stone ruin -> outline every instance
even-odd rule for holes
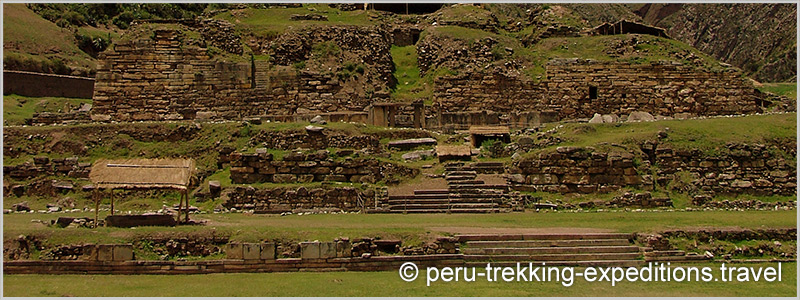
[[[626,115],[639,111],[667,117],[684,117],[759,113],[765,105],[764,96],[737,70],[704,71],[673,62],[632,63],[595,61],[579,59],[555,59],[545,65],[546,75],[537,82],[521,76],[509,76],[500,70],[488,70],[438,78],[434,82],[433,105],[399,107],[387,118],[373,119],[373,109],[390,100],[387,91],[391,85],[392,61],[388,50],[394,41],[393,33],[381,29],[364,26],[336,26],[314,29],[314,33],[287,32],[268,44],[254,44],[250,47],[261,51],[274,44],[273,61],[230,62],[210,57],[206,45],[195,45],[183,32],[192,30],[190,26],[183,30],[156,30],[151,38],[142,38],[118,44],[113,49],[102,54],[96,80],[92,121],[239,119],[254,117],[285,120],[321,114],[351,114],[356,121],[399,126],[393,122],[395,114],[402,119],[415,120],[404,126],[435,128],[455,126],[510,124],[515,127],[525,127],[556,120],[590,118],[596,113]],[[364,80],[343,79],[333,74],[293,69],[289,64],[309,58],[312,43],[329,41],[365,60]],[[224,43],[226,38],[209,38],[213,43]],[[203,26],[226,28],[219,22]]]

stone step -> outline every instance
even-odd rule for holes
[[[652,257],[671,256],[683,256],[686,254],[685,251],[679,250],[658,250],[654,251],[648,251],[644,252],[645,257]]]
[[[678,255],[674,256],[659,256],[655,257],[651,256],[644,256],[644,260],[648,262],[672,262],[679,261],[677,262],[684,261],[706,261],[711,259],[701,255]]]
[[[393,210],[416,209],[482,209],[489,209],[501,207],[499,205],[490,203],[454,203],[446,204],[448,203],[439,204],[435,203],[425,204],[413,203],[415,204],[401,204],[389,205],[389,208]]]
[[[526,255],[549,254],[575,254],[598,253],[638,253],[639,248],[636,246],[627,245],[629,246],[600,246],[566,247],[537,247],[515,248],[467,248],[463,249],[464,254],[500,255],[504,255],[508,254],[513,255]]]
[[[414,190],[414,194],[417,195],[437,194],[439,195],[444,194],[449,194],[449,191],[446,189],[432,189],[428,190]]]
[[[589,260],[585,261],[550,261],[544,262],[544,266],[566,266],[589,267],[637,267],[645,265],[645,262],[641,260]],[[517,262],[492,262],[491,267],[517,267]],[[466,262],[464,266],[468,267],[485,268],[488,262],[476,262]],[[521,266],[519,267],[527,267],[530,265],[526,262],[519,262]],[[542,267],[542,262],[534,262],[534,267]]]
[[[449,182],[470,182],[475,180],[476,176],[468,176],[458,175],[454,176],[449,175],[445,176],[445,180]]]
[[[388,196],[388,200],[404,200],[409,199],[407,200],[418,199],[447,199],[449,196],[449,194],[422,194],[420,195],[390,195]]]
[[[455,171],[450,171],[445,173],[445,176],[471,176],[475,177],[477,176],[477,172],[476,171],[468,170],[453,170]]]
[[[525,255],[520,254],[516,255],[509,254],[507,255],[475,255],[477,254],[464,255],[465,260],[470,261],[501,261],[516,262],[539,261],[584,261],[607,260],[633,260],[638,259],[641,253],[637,252],[631,252],[629,253],[583,253],[561,254],[547,254]]]
[[[626,246],[631,245],[630,241],[626,239],[600,239],[598,240],[590,239],[584,240],[532,240],[510,241],[471,241],[466,243],[467,247],[472,248],[495,248],[506,247],[510,248],[531,247],[565,247],[588,246]]]
[[[504,167],[504,163],[502,162],[475,162],[471,164],[470,167]]]
[[[555,233],[551,234],[472,234],[456,235],[460,242],[473,241],[509,241],[532,240],[587,240],[610,239],[632,239],[634,234],[628,233]]]
[[[449,190],[460,189],[497,189],[508,190],[510,185],[502,184],[450,184],[449,183],[448,188]]]
[[[504,196],[503,194],[495,193],[477,194],[479,193],[453,193],[451,194],[434,194],[412,195],[390,195],[387,200],[392,201],[402,201],[425,200],[430,200],[449,199],[457,201],[462,201],[474,199],[478,200],[491,199],[495,199],[500,202]]]
[[[448,199],[401,199],[397,200],[389,200],[388,203],[391,206],[397,206],[406,204],[410,205],[415,204],[446,204],[450,202],[452,202]]]
[[[399,209],[401,210],[392,209],[387,212],[394,213],[425,213],[430,214],[453,213],[473,213],[478,214],[495,213],[499,213],[503,211],[498,208],[496,209],[449,209],[451,210],[445,209],[411,209],[405,210]]]
[[[474,204],[482,203],[500,205],[504,203],[496,199],[485,199],[473,198],[471,199],[402,199],[390,200],[385,203],[392,205],[417,204],[441,204],[454,203],[452,204],[461,203],[476,203]]]
[[[448,182],[448,186],[453,185],[484,185],[485,182],[483,180],[461,179],[446,179]]]

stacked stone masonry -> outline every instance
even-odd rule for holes
[[[361,158],[347,158],[340,160],[335,160],[329,157],[327,150],[322,150],[309,154],[294,152],[285,155],[282,160],[273,160],[273,156],[264,149],[260,149],[255,153],[251,154],[235,153],[231,154],[231,179],[233,183],[250,183],[263,182],[286,183],[302,183],[326,181],[365,183],[371,184],[388,178],[392,178],[416,175],[420,171],[386,162],[382,162],[375,159]]]
[[[101,55],[96,80],[92,116],[95,121],[115,120],[238,119],[255,116],[292,116],[341,112],[365,113],[372,104],[387,101],[389,87],[393,84],[391,54],[392,32],[378,28],[351,26],[334,26],[326,29],[312,28],[307,31],[290,31],[270,41],[254,38],[248,44],[260,54],[269,54],[273,62],[261,60],[234,62],[210,57],[207,49],[190,40],[182,30],[155,30],[152,38],[142,38],[120,43]],[[525,75],[500,68],[462,72],[458,75],[437,78],[434,83],[433,107],[426,110],[427,127],[432,128],[455,121],[476,123],[471,116],[445,116],[446,114],[490,111],[496,115],[485,122],[535,123],[563,119],[590,118],[594,113],[626,115],[637,110],[664,116],[697,116],[756,113],[761,111],[764,96],[736,70],[710,72],[671,62],[658,62],[641,64],[573,59],[555,59],[546,64],[544,77],[533,81]],[[358,57],[364,65],[364,72],[358,79],[341,77],[334,72],[318,72],[308,68],[296,68],[290,65],[312,59],[313,45],[334,42],[342,50],[342,65]],[[208,24],[218,29],[213,32],[200,31],[213,44],[229,44],[226,39],[215,37],[229,28],[219,24]],[[401,123],[406,124],[408,113],[401,113]],[[520,115],[536,111],[536,116]]]
[[[116,44],[113,50],[104,52],[101,56],[96,79],[92,116],[95,121],[177,120],[184,119],[239,119],[250,116],[279,115],[293,115],[299,113],[350,111],[363,111],[374,100],[383,100],[388,94],[375,93],[365,97],[363,92],[352,88],[344,89],[346,83],[334,74],[324,74],[307,70],[296,70],[290,66],[274,66],[266,61],[231,62],[212,59],[205,48],[183,42],[188,39],[181,30],[155,30],[153,38],[142,38]],[[374,58],[381,61],[385,58]]]
[[[760,144],[731,144],[725,153],[717,156],[704,155],[699,151],[677,150],[665,145],[657,145],[645,143],[641,148],[654,160],[650,163],[658,166],[658,176],[657,181],[663,184],[670,180],[675,180],[679,173],[689,174],[692,184],[698,189],[697,193],[721,194],[790,195],[795,195],[796,187],[796,167],[781,156],[774,154],[777,150]]]
[[[543,153],[534,158],[523,159],[514,163],[511,172],[524,175],[524,182],[518,182],[521,189],[529,189],[535,191],[567,193],[592,193],[596,192],[605,193],[616,191],[624,186],[642,186],[644,183],[634,166],[632,154],[625,152],[613,152],[609,153],[595,152],[588,148],[566,147],[558,147],[554,153]]]
[[[353,187],[309,188],[302,187],[286,187],[268,188],[236,187],[228,192],[228,200],[222,205],[228,209],[247,210],[252,210],[256,213],[276,213],[289,212],[299,209],[332,209],[348,211],[357,211],[369,206],[374,206],[376,193],[373,189],[361,190]]]
[[[638,157],[639,164],[633,164],[637,156],[630,152],[599,152],[592,148],[566,147],[558,147],[556,151],[525,158],[515,162],[508,172],[522,176],[514,176],[517,189],[548,192],[575,193],[613,192],[622,187],[630,187],[652,189],[655,184],[666,188],[672,181],[686,180],[684,175],[688,175],[688,182],[694,189],[685,191],[695,194],[709,194],[794,195],[796,188],[796,168],[773,148],[757,144],[729,144],[726,154],[715,156],[705,154],[699,150],[675,150],[665,145],[658,145],[646,142],[642,144],[642,157]]]
[[[695,70],[687,66],[670,63],[635,64],[574,59],[556,59],[546,64],[546,77],[537,82],[516,76],[511,78],[501,73],[479,72],[441,78],[435,81],[434,102],[444,111],[451,112],[464,111],[481,111],[489,107],[498,112],[543,111],[558,113],[559,119],[591,118],[594,113],[626,115],[637,110],[664,116],[698,116],[757,113],[761,111],[761,94],[738,71],[708,72]]]

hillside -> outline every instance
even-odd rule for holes
[[[670,36],[687,43],[723,61],[741,68],[756,80],[768,82],[793,81],[796,76],[796,22],[797,6],[793,4],[645,4],[635,9],[636,14],[643,18],[646,23],[665,28]]]
[[[230,4],[100,4],[5,4],[5,50],[4,65],[9,69],[91,76],[96,68],[96,55],[115,41],[120,33],[135,19],[160,19],[193,18],[200,15],[230,22],[238,34],[245,52],[267,57],[278,36],[307,27],[354,26],[380,27],[385,29],[410,28],[424,29],[428,27],[444,25],[474,29],[479,34],[492,34],[514,38],[527,48],[545,37],[572,36],[606,22],[625,20],[641,22],[665,28],[670,36],[720,60],[740,68],[748,75],[759,81],[770,82],[791,81],[795,76],[796,38],[795,5],[785,4],[538,4],[516,4],[446,5],[435,12],[423,15],[404,15],[375,10],[360,10],[355,6],[315,4],[296,5]]]
[[[85,75],[90,74],[95,67],[97,61],[79,48],[76,43],[71,30],[59,27],[55,24],[46,20],[29,9],[23,4],[3,4],[4,12],[3,26],[4,38],[4,68],[8,69],[60,74]]]

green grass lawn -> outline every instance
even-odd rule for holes
[[[297,216],[226,214],[192,215],[195,220],[209,220],[205,226],[183,226],[172,228],[157,227],[121,228],[51,228],[31,220],[53,220],[60,216],[94,216],[94,213],[43,214],[4,214],[3,230],[5,237],[15,237],[21,234],[32,234],[46,237],[50,244],[63,244],[78,242],[119,242],[158,232],[228,235],[235,241],[258,241],[266,239],[305,240],[331,240],[337,237],[361,238],[366,236],[403,239],[404,244],[413,244],[442,235],[458,232],[472,232],[489,230],[496,228],[515,230],[554,228],[594,229],[615,232],[652,232],[669,229],[709,227],[734,227],[751,228],[774,227],[796,227],[797,210],[783,211],[737,211],[609,212],[559,213],[455,214],[323,214]]]
[[[558,129],[555,135],[566,141],[550,148],[554,148],[558,146],[595,146],[608,145],[615,143],[627,145],[634,149],[644,140],[655,140],[659,131],[665,131],[668,136],[659,142],[681,149],[689,149],[696,148],[707,153],[714,153],[725,149],[726,143],[768,143],[773,140],[789,139],[793,140],[797,133],[795,112],[786,114],[758,115],[725,118],[727,117],[690,120],[670,120],[651,122],[604,124],[591,124],[569,123]]]
[[[291,26],[299,27],[304,26],[329,25],[371,25],[372,23],[369,16],[372,12],[363,10],[347,11],[341,11],[335,8],[331,8],[326,4],[304,4],[303,7],[293,8],[269,9],[258,9],[250,8],[239,10],[232,10],[218,14],[214,18],[226,20],[234,24],[242,30],[248,31],[252,31],[254,35],[260,36],[269,35],[276,35],[281,33]],[[329,21],[312,21],[308,20],[296,21],[291,20],[291,15],[296,15],[313,14],[319,14],[327,17]]]
[[[782,263],[781,281],[739,282],[621,282],[613,286],[608,282],[588,282],[579,277],[574,277],[574,285],[566,287],[559,282],[489,282],[479,276],[475,282],[435,282],[426,287],[425,269],[421,269],[419,277],[414,282],[406,282],[400,279],[397,271],[373,272],[348,272],[247,273],[192,275],[4,275],[4,296],[29,296],[42,297],[65,296],[212,296],[222,297],[235,296],[265,297],[270,296],[305,296],[350,297],[378,296],[385,297],[430,296],[517,296],[557,297],[638,296],[670,296],[695,297],[699,296],[758,297],[772,296],[793,297],[797,295],[796,263]],[[714,275],[719,277],[719,263],[705,263],[687,265],[697,267],[711,267]],[[777,267],[776,263],[742,264],[735,266],[758,267]]]
[[[4,125],[23,125],[26,119],[32,118],[34,113],[49,112],[68,112],[73,109],[77,109],[81,104],[86,103],[91,104],[91,99],[51,97],[27,97],[12,94],[3,96],[3,121]]]
[[[763,83],[763,86],[759,88],[761,91],[774,93],[780,95],[788,97],[797,100],[797,82],[787,82],[785,83]]]

